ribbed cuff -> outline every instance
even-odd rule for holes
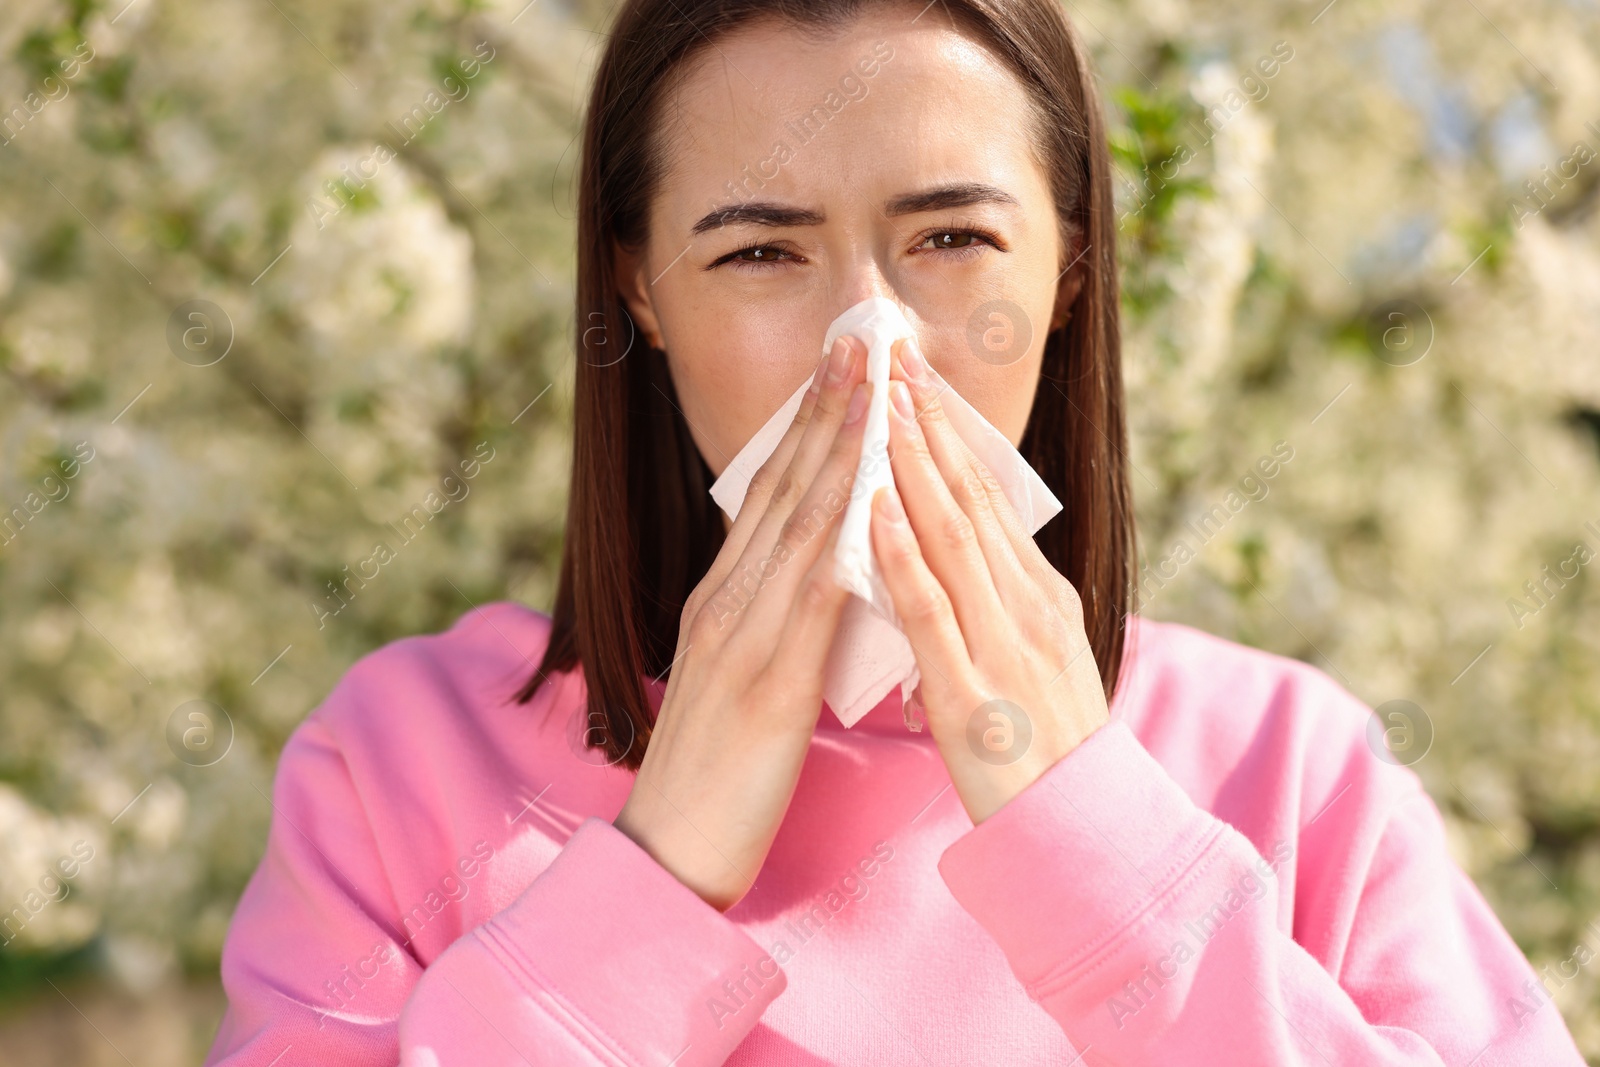
[[[765,1008],[786,986],[786,977],[771,956],[737,925],[680,882],[630,838],[603,819],[588,817],[547,868],[514,903],[479,928],[479,936],[521,981],[598,1042],[618,1050],[621,1058],[636,1063],[721,1064],[756,1024]]]
[[[1053,983],[1115,942],[1133,921],[1159,907],[1208,848],[1217,845],[1221,823],[1191,801],[1121,720],[1113,720],[1099,729],[1003,807],[950,845],[940,857],[938,868],[954,897],[992,936],[1008,957],[1014,972],[1030,991],[1048,978]]]

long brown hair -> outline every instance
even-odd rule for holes
[[[841,28],[879,0],[627,0],[621,5],[592,85],[580,160],[577,247],[575,437],[565,541],[549,642],[538,670],[516,696],[526,703],[551,673],[580,667],[588,695],[588,745],[637,770],[652,728],[646,681],[670,670],[683,606],[724,542],[724,527],[709,490],[713,479],[678,408],[665,357],[639,337],[613,281],[616,249],[642,247],[666,148],[658,134],[662,104],[689,60],[724,34],[759,19],[778,19],[810,32]],[[1122,667],[1125,619],[1134,608],[1135,530],[1126,464],[1115,221],[1108,146],[1089,57],[1056,0],[943,0],[938,8],[994,52],[1020,79],[1034,103],[1034,126],[1072,264],[1060,284],[1071,299],[1065,324],[1048,334],[1038,388],[1020,450],[1065,506],[1035,537],[1041,551],[1081,594],[1086,632],[1110,702]]]

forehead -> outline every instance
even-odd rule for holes
[[[916,7],[873,10],[825,37],[767,18],[718,39],[694,58],[662,109],[667,162],[658,199],[670,224],[683,225],[682,215],[762,194],[813,198],[852,190],[894,192],[935,181],[957,178],[986,181],[1024,196],[1042,184],[1026,115],[1032,106],[1018,78],[980,43],[937,18],[938,6],[918,18]]]

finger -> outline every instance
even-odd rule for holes
[[[836,343],[819,374],[813,408],[789,462],[765,471],[766,492],[763,506],[744,551],[770,551],[785,520],[806,494],[830,451],[844,419],[855,384],[865,379],[865,354],[857,340],[850,338]]]
[[[686,600],[680,622],[676,653],[681,654],[690,637],[691,622],[704,609],[719,617],[728,610],[735,594],[727,583],[762,515],[780,472],[787,468],[813,415],[827,356],[812,375],[812,387],[805,393],[793,419],[775,448],[748,483],[745,496],[738,512],[733,519],[715,558]]]
[[[840,343],[848,343],[848,338],[840,338],[814,369],[809,388],[803,396],[794,418],[777,445],[748,483],[744,502],[730,527],[727,541],[735,541],[742,548],[764,513],[785,472],[790,466],[815,415],[825,377]]]
[[[820,551],[807,570],[792,601],[768,669],[768,677],[777,690],[815,696],[819,711],[822,694],[822,670],[846,602],[851,594],[833,579],[834,547],[842,524],[834,521]]]
[[[923,695],[923,685],[920,681],[908,698],[903,703],[903,718],[908,728],[916,732],[921,732],[927,721],[927,710]]]
[[[949,595],[927,565],[895,487],[887,486],[874,493],[871,528],[874,548],[899,621],[913,649],[924,686],[931,679],[966,688],[975,670]]]
[[[900,499],[928,568],[951,598],[962,632],[976,639],[986,634],[1002,635],[1006,632],[1004,607],[978,536],[978,527],[958,505],[929,450],[929,444],[916,419],[904,381],[890,380],[890,432],[891,462]]]
[[[1005,602],[1036,584],[1024,561],[1041,554],[992,471],[973,453],[948,418],[941,396],[948,387],[930,368],[913,339],[905,339],[897,348],[894,369],[910,389],[913,408],[933,459],[958,505],[971,521],[997,587]]]
[[[783,495],[804,487],[798,482],[821,461],[814,458],[824,453],[834,429],[825,425],[821,431],[815,430],[820,410],[823,423],[835,422],[832,417],[835,408],[841,412],[851,385],[864,371],[864,360],[860,358],[854,339],[841,337],[819,364],[794,419],[777,446],[750,481],[744,501],[725,538],[723,546],[705,578],[706,587],[713,590],[723,584],[746,551],[753,535],[776,500],[786,511],[790,505],[783,503]],[[843,380],[829,380],[829,369],[843,344],[850,354]],[[810,451],[801,451],[807,439],[811,441]]]
[[[806,572],[823,551],[830,528],[839,522],[848,502],[858,464],[870,389],[867,383],[857,381],[827,453],[799,503],[784,512],[771,507],[726,584],[741,594],[741,624],[755,635],[750,640],[769,643],[775,639]],[[823,417],[819,415],[813,425],[821,428]]]

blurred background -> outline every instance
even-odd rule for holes
[[[222,1014],[217,955],[236,899],[263,850],[275,753],[354,659],[385,641],[442,628],[485,599],[514,598],[547,610],[560,546],[570,422],[575,137],[612,5],[580,1],[3,0],[0,44],[0,900],[13,922],[0,937],[0,1063],[159,1066],[200,1062]],[[1600,9],[1593,0],[1084,1],[1065,5],[1096,56],[1117,159],[1133,474],[1140,516],[1144,611],[1316,664],[1373,707],[1446,815],[1457,855],[1546,980],[1590,1062],[1600,1064],[1600,809],[1600,288]],[[381,541],[402,545],[352,597],[332,591]],[[475,478],[443,481],[475,458]]]

